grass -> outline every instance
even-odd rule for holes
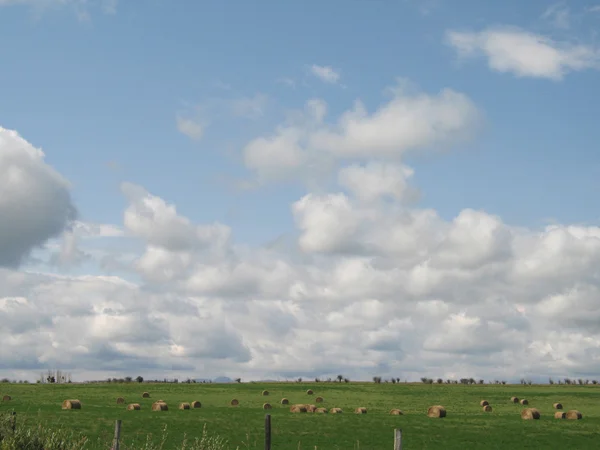
[[[53,385],[0,384],[0,393],[12,395],[11,402],[0,402],[0,413],[16,411],[18,424],[43,425],[52,429],[81,432],[89,438],[85,449],[106,449],[112,438],[115,419],[122,419],[122,449],[181,449],[183,440],[188,441],[185,448],[212,449],[264,449],[264,411],[261,407],[266,400],[272,404],[273,449],[282,450],[341,450],[356,449],[369,450],[393,448],[393,428],[403,429],[403,449],[424,449],[431,448],[462,449],[484,444],[488,449],[525,448],[598,448],[597,437],[600,432],[600,386],[500,385],[454,385],[338,383],[306,384],[302,383],[190,384],[111,383],[82,385],[73,384]],[[291,414],[288,406],[279,405],[279,399],[286,397],[293,403],[313,403],[316,396],[324,396],[323,407],[343,407],[344,414]],[[520,411],[525,407],[509,402],[512,395],[530,400],[528,406],[538,408],[542,415],[541,420],[527,421],[520,419]],[[561,401],[565,410],[577,409],[583,413],[583,419],[578,421],[555,420],[552,405]],[[445,406],[449,415],[443,419],[431,419],[426,416],[427,407],[437,404]],[[63,411],[60,406],[64,399],[81,399],[83,410]],[[207,441],[221,438],[229,443],[192,447],[193,440],[203,437]],[[151,404],[160,398],[169,404],[169,412],[154,412],[150,410]],[[202,401],[201,409],[177,410],[179,402]],[[494,412],[484,413],[478,403],[482,399],[489,400]],[[127,403],[140,403],[142,411],[125,411]],[[393,408],[403,409],[405,416],[391,416],[388,411]],[[361,405],[367,408],[368,414],[357,415],[352,412]],[[228,404],[232,398],[240,399],[240,406],[232,407]],[[125,398],[126,405],[116,405],[116,399],[119,395]],[[150,391],[151,397],[147,399],[141,397],[142,391]],[[306,395],[307,388],[314,389],[314,396]],[[269,397],[260,395],[264,389],[269,391]]]

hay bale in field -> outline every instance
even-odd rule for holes
[[[140,404],[134,403],[127,405],[127,410],[141,410],[141,408]]]
[[[267,403],[265,403],[263,404],[263,408],[264,410],[268,410],[272,409],[272,408],[271,404]]]
[[[526,408],[521,411],[521,418],[525,420],[535,420],[540,419],[541,415],[539,411],[537,409],[533,408]]]
[[[125,403],[125,399],[123,397],[119,397],[116,399],[116,403],[119,404],[123,404]]]
[[[201,402],[199,401],[193,401],[191,404],[192,408],[201,408]]]
[[[577,410],[570,410],[566,412],[565,417],[566,419],[571,420],[577,420],[582,419],[582,413]]]
[[[307,411],[306,405],[298,404],[296,405],[292,405],[290,408],[290,412],[295,413],[306,413]]]
[[[334,408],[336,407],[330,409],[330,411],[331,414],[339,414],[343,413],[343,410],[340,408]]]
[[[486,405],[484,405],[482,409],[483,409],[484,412],[492,412],[492,407],[488,404]]]
[[[483,407],[489,405],[489,402],[486,400],[481,400],[480,402],[480,406]]]
[[[262,393],[263,396],[267,396],[269,395],[269,391],[265,390],[263,390]]]
[[[520,402],[521,405],[527,405],[529,404],[528,400],[524,399],[521,399]]]
[[[232,399],[230,403],[231,406],[237,406],[239,405],[239,401],[236,399]]]
[[[11,399],[13,398],[9,395],[4,395],[2,399],[4,403],[5,402],[13,400]]]
[[[390,415],[403,415],[403,412],[399,409],[394,409],[390,410]]]
[[[67,400],[63,401],[62,405],[62,409],[64,410],[81,409],[82,405],[80,401],[79,400],[71,399],[72,400]]]
[[[519,403],[519,398],[517,397],[511,397],[511,402],[515,403]]]
[[[164,402],[154,402],[152,405],[152,411],[168,411],[168,405]]]
[[[309,389],[306,391],[307,395],[313,395],[313,391],[310,389]]]
[[[304,406],[306,406],[307,412],[312,413],[314,413],[315,412],[317,408],[316,405],[312,404],[308,404]]]
[[[435,405],[428,408],[427,413],[428,417],[437,418],[441,418],[446,417],[446,411],[444,407],[440,405]]]
[[[319,396],[320,397],[316,397],[315,402],[318,403],[322,403],[324,401],[323,397]]]
[[[315,413],[325,414],[329,412],[328,411],[326,408],[320,407],[315,410]]]
[[[554,418],[557,419],[564,419],[566,418],[566,414],[565,412],[557,411],[556,413],[555,411]]]
[[[358,414],[365,414],[367,413],[367,409],[364,407],[359,407],[355,409],[355,413]]]
[[[280,402],[283,405],[287,405],[289,404],[289,400],[286,398],[282,398]]]
[[[553,408],[559,410],[563,409],[563,405],[560,403],[554,403],[553,406]]]
[[[143,398],[149,398],[150,396],[151,395],[147,392],[143,392],[142,397]]]
[[[191,409],[190,403],[184,402],[180,404],[179,407],[180,410],[187,410]]]

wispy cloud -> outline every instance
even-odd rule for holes
[[[563,2],[559,2],[548,7],[544,12],[541,17],[549,22],[557,28],[566,29],[570,28],[571,24],[571,15],[570,10]]]
[[[284,77],[276,80],[277,84],[278,83],[284,84],[290,87],[295,88],[296,86],[296,82],[295,80],[291,78]]]
[[[310,69],[312,74],[323,81],[329,83],[335,84],[340,80],[340,76],[339,72],[334,69],[330,66],[321,66],[313,64]]]
[[[0,7],[5,6],[23,6],[31,8],[39,18],[45,12],[50,9],[70,7],[74,12],[79,21],[89,21],[91,17],[90,9],[99,8],[104,14],[116,14],[119,0],[0,0]]]
[[[232,111],[235,116],[243,117],[253,119],[260,117],[264,115],[266,106],[269,98],[264,94],[259,93],[252,97],[243,97],[232,101],[231,104]]]
[[[186,118],[179,116],[177,116],[176,122],[178,131],[187,136],[191,139],[197,141],[201,139],[204,133],[205,126],[198,119]]]

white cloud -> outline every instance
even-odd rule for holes
[[[32,250],[43,245],[48,239],[60,235],[75,217],[76,211],[71,199],[69,183],[58,173],[44,162],[44,153],[22,138],[17,132],[0,127],[0,266],[17,266],[29,255]]]
[[[406,166],[395,164],[389,164],[373,161],[361,166],[356,164],[342,168],[338,174],[338,183],[350,191],[355,196],[362,200],[367,202],[376,200],[382,197],[388,196],[396,200],[416,199],[418,194],[417,191],[408,186],[408,179],[412,177],[414,171],[410,168]]]
[[[316,77],[327,83],[336,84],[340,79],[340,73],[330,66],[321,66],[313,64],[310,69],[312,74]]]
[[[469,138],[477,128],[480,118],[478,110],[466,95],[445,88],[437,96],[411,91],[404,82],[397,87],[388,91],[393,98],[370,114],[361,102],[357,101],[352,109],[343,113],[334,125],[325,124],[327,105],[323,100],[313,99],[307,102],[304,112],[297,114],[294,120],[278,127],[272,135],[254,139],[243,150],[244,160],[247,167],[256,172],[262,181],[282,179],[301,178],[330,170],[338,160],[379,158],[389,160],[398,160],[408,151],[417,149],[440,148]]]
[[[569,72],[591,69],[600,69],[600,51],[596,48],[586,45],[557,42],[547,37],[514,28],[490,28],[480,32],[467,32],[451,31],[447,32],[447,41],[458,53],[460,57],[467,58],[481,55],[487,58],[488,66],[495,71],[506,73],[512,73],[520,77],[546,78],[554,80],[560,80]]]
[[[332,161],[344,163],[337,173],[338,189],[307,193],[292,203],[290,212],[296,225],[295,246],[250,247],[235,242],[230,227],[220,223],[196,223],[171,203],[138,185],[124,183],[121,188],[126,200],[122,226],[71,221],[68,182],[43,162],[43,154],[13,132],[0,131],[0,231],[0,256],[13,255],[0,271],[0,375],[32,378],[39,370],[56,367],[74,372],[76,379],[113,376],[176,377],[225,375],[244,378],[334,376],[341,373],[353,379],[368,379],[375,375],[417,379],[422,376],[515,379],[525,376],[594,376],[600,369],[600,306],[596,300],[600,291],[600,227],[555,224],[539,230],[513,227],[487,212],[466,208],[447,221],[432,210],[408,206],[412,170],[401,161],[408,150],[444,146],[470,134],[479,117],[475,106],[462,94],[446,90],[434,96],[412,91],[406,85],[392,91],[388,102],[370,115],[361,107],[345,114],[333,125],[327,125],[328,107],[316,98],[271,135],[251,142],[245,152],[246,164],[266,179],[302,171],[306,174]],[[57,250],[62,263],[76,264],[82,257],[102,264],[94,246],[109,239],[135,241],[133,248],[105,247],[118,262],[119,276],[107,276],[108,271],[72,276],[35,272],[35,263],[25,271],[12,267],[36,245],[63,233],[65,238]],[[1,219],[19,217],[18,226]]]
[[[595,12],[600,12],[600,5],[596,5],[588,8],[587,9],[588,12],[592,12],[597,13]]]
[[[180,132],[188,137],[193,140],[199,140],[203,137],[204,133],[205,125],[196,119],[188,118],[177,116],[176,121],[177,128]]]
[[[161,247],[172,251],[191,250],[217,244],[225,245],[231,232],[228,227],[218,224],[203,226],[194,225],[190,220],[185,217],[178,215],[175,206],[167,204],[164,200],[149,193],[142,187],[129,183],[122,183],[122,190],[130,203],[124,214],[124,225],[131,233],[144,239],[149,245]]]

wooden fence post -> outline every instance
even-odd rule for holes
[[[394,432],[394,450],[401,450],[402,448],[402,430],[400,429],[395,429]]]
[[[13,410],[11,414],[11,428],[13,433],[15,432],[16,428],[16,412]]]
[[[265,450],[271,450],[271,416],[270,414],[266,414],[265,419]]]
[[[115,425],[115,429],[114,436],[113,445],[111,450],[119,450],[120,446],[119,442],[120,438],[121,428],[121,420],[116,420]]]

